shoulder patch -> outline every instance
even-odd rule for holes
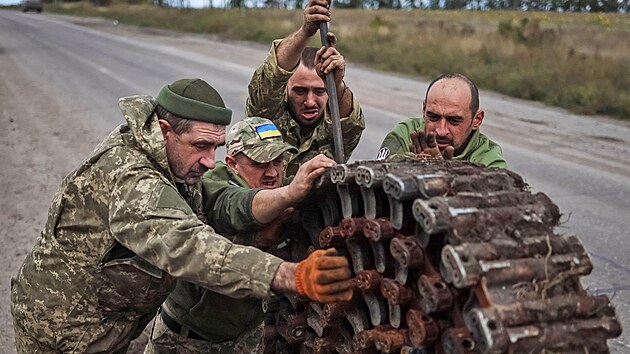
[[[187,213],[194,214],[193,210],[179,193],[172,187],[168,185],[164,185],[160,193],[157,204],[157,208],[162,208],[177,209]]]
[[[389,148],[385,147],[384,147],[380,149],[377,154],[376,157],[377,160],[385,160],[390,154],[391,153]]]

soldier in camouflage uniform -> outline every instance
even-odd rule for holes
[[[328,0],[310,0],[304,11],[303,23],[300,29],[283,39],[274,41],[269,54],[265,61],[255,72],[249,84],[249,95],[246,105],[247,116],[257,116],[269,118],[277,125],[282,133],[284,141],[298,148],[298,154],[291,157],[286,166],[287,176],[294,175],[300,164],[321,153],[333,158],[334,149],[330,114],[327,108],[328,97],[322,77],[318,73],[319,69],[325,73],[333,72],[336,84],[345,156],[346,161],[358,144],[362,132],[365,127],[365,120],[358,101],[343,80],[345,73],[345,60],[334,47],[317,49],[306,46],[311,37],[317,33],[319,21],[331,21]],[[336,40],[333,34],[329,33],[329,37],[334,45]]]
[[[213,167],[216,147],[224,143],[226,125],[230,122],[231,114],[216,91],[204,81],[197,79],[183,79],[164,87],[156,99],[148,96],[123,97],[118,103],[127,122],[114,130],[95,149],[87,160],[65,178],[54,198],[45,228],[11,284],[11,307],[18,354],[49,353],[125,353],[132,339],[138,336],[176,284],[176,277],[230,296],[267,298],[274,291],[296,291],[318,301],[337,301],[351,297],[350,271],[346,260],[330,250],[314,253],[300,263],[290,263],[252,247],[235,245],[203,222],[200,193],[195,187],[206,170]]]
[[[298,151],[293,147],[283,142],[280,132],[270,120],[257,117],[249,117],[235,124],[229,131],[226,139],[227,149],[226,164],[218,162],[215,168],[205,173],[202,179],[203,203],[208,222],[215,230],[236,243],[257,247],[268,251],[278,244],[282,224],[291,211],[290,206],[300,202],[282,197],[288,188],[310,189],[314,181],[312,172],[331,160],[323,155],[318,156],[301,166],[290,187],[285,186],[283,153]],[[192,353],[234,353],[238,352],[263,353],[264,314],[262,299],[235,299],[184,281],[179,281],[176,288],[168,297],[156,319],[145,354]],[[259,202],[268,198],[278,199],[283,203],[271,210],[269,206],[277,203]],[[259,220],[272,220],[263,223]]]
[[[438,158],[453,159],[458,159],[480,163],[490,167],[506,168],[507,164],[502,155],[502,148],[479,131],[484,117],[484,111],[479,108],[479,94],[476,85],[467,77],[461,74],[452,73],[439,76],[429,84],[423,105],[423,118],[410,118],[397,124],[394,128],[385,138],[377,155],[377,159],[393,159],[407,155],[423,154]]]

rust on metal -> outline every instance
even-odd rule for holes
[[[608,353],[607,340],[620,336],[621,328],[608,296],[589,294],[581,284],[581,278],[591,272],[593,264],[578,237],[556,233],[560,215],[559,208],[543,193],[531,193],[523,178],[512,171],[487,168],[481,165],[462,161],[422,159],[417,161],[394,162],[364,161],[333,166],[318,182],[310,205],[300,209],[301,224],[291,228],[296,239],[304,229],[311,248],[293,239],[287,259],[300,260],[316,249],[334,247],[351,262],[356,289],[352,301],[324,305],[291,295],[282,298],[284,305],[270,308],[267,330],[269,336],[276,336],[276,353],[304,353],[507,354],[552,352],[557,353]]]

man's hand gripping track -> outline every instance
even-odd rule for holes
[[[426,133],[421,130],[419,131],[414,131],[410,133],[411,140],[410,149],[411,152],[419,156],[426,156],[434,158],[449,160],[453,158],[454,152],[454,146],[448,146],[441,152],[438,146],[435,135],[433,132]]]

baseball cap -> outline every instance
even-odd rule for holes
[[[297,154],[298,150],[290,144],[284,143],[281,133],[272,121],[268,119],[259,117],[248,117],[232,125],[226,135],[226,139],[227,155],[234,156],[241,152],[251,159],[259,163],[267,163],[274,160],[285,152],[289,152]]]

